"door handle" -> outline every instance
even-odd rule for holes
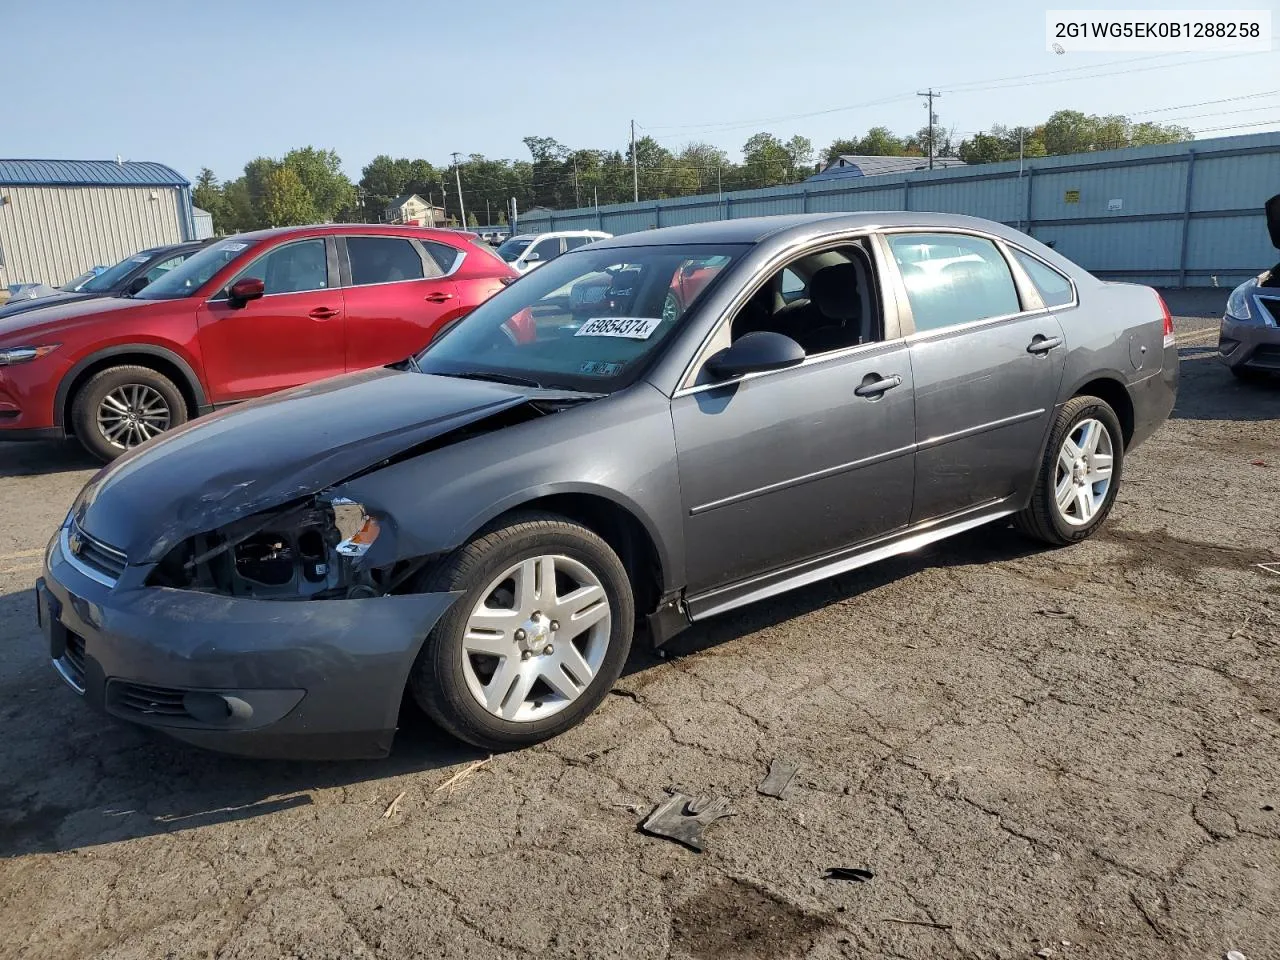
[[[1063,341],[1061,337],[1046,337],[1037,333],[1027,348],[1027,352],[1034,354],[1045,354],[1057,347],[1062,345]]]
[[[312,310],[308,314],[309,317],[316,320],[325,320],[330,319],[338,315],[339,311],[335,309],[326,307],[319,307]]]
[[[899,374],[879,379],[878,375],[872,374],[867,377],[854,391],[857,396],[875,399],[887,391],[902,384],[903,380]]]
[[[436,303],[444,303],[455,298],[455,294],[444,292],[434,292],[426,295],[424,299],[429,302]]]

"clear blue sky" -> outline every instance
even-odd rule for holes
[[[1058,108],[1132,114],[1280,88],[1280,55],[1183,54],[1138,60],[1142,53],[1055,55],[1044,50],[1044,10],[1067,3],[842,0],[790,4],[773,0],[490,0],[444,3],[427,0],[227,0],[198,4],[136,0],[43,0],[7,6],[0,66],[0,154],[9,157],[112,158],[159,160],[193,178],[206,165],[223,178],[236,177],[247,160],[309,144],[337,150],[352,178],[380,152],[447,163],[451,151],[528,159],[522,136],[549,135],[572,147],[624,148],[630,119],[674,149],[693,139],[713,142],[734,154],[752,132],[807,135],[820,151],[836,136],[857,136],[878,123],[906,133],[925,124],[923,103],[909,94],[932,86],[944,93],[936,108],[941,122],[964,133],[1001,123],[1034,123]],[[1142,119],[1180,122],[1194,129],[1262,123],[1203,135],[1216,136],[1280,128],[1280,95],[1152,113]],[[895,102],[770,123],[752,122],[904,96]],[[1076,68],[983,90],[965,90],[966,83]],[[1273,9],[1273,31],[1280,30],[1277,0],[1241,0],[1231,6]],[[1131,3],[1125,7],[1212,7],[1212,1]],[[1102,7],[1100,0],[1081,0],[1076,7]]]

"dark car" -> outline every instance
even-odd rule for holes
[[[220,407],[338,374],[392,362],[419,350],[442,328],[518,277],[486,244],[459,233],[408,226],[325,225],[259,231],[216,240],[131,296],[48,305],[11,317],[0,317],[0,440],[75,438],[95,456],[107,461],[190,419]]]
[[[1229,296],[1220,327],[1219,358],[1240,379],[1257,379],[1280,374],[1280,263],[1271,269],[1235,288]],[[1267,226],[1272,244],[1280,250],[1280,194],[1269,200],[1265,206]]]
[[[91,299],[134,295],[213,241],[200,240],[142,250],[98,274],[85,279],[81,277],[61,287],[54,293],[38,298],[17,300],[0,307],[0,319],[52,306],[69,304]]]
[[[448,732],[487,749],[519,748],[562,732],[594,710],[623,668],[639,614],[659,645],[691,623],[991,522],[1011,520],[1038,540],[1061,546],[1089,537],[1113,507],[1125,457],[1167,418],[1175,399],[1179,367],[1169,311],[1151,288],[1101,281],[1026,235],[983,219],[919,213],[873,213],[733,220],[631,234],[569,252],[495,295],[412,359],[267,398],[187,426],[123,457],[88,483],[49,547],[37,598],[56,670],[97,709],[195,743],[245,755],[374,756],[389,750],[405,691]],[[611,278],[585,318],[574,315],[566,290],[601,275]],[[706,280],[679,312],[663,308],[682,275]]]

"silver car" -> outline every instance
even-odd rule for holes
[[[405,694],[454,735],[489,749],[519,748],[565,731],[597,707],[623,668],[638,622],[659,646],[690,624],[988,523],[1009,521],[1048,545],[1074,544],[1096,531],[1114,504],[1126,456],[1165,420],[1174,404],[1179,366],[1168,309],[1151,288],[1100,281],[1027,235],[982,219],[918,213],[867,213],[735,220],[649,231],[597,242],[565,254],[505,289],[406,361],[307,386],[200,419],[129,452],[90,481],[49,547],[37,600],[55,668],[93,707],[194,743],[246,755],[367,757],[388,751]]]

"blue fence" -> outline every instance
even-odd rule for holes
[[[1100,277],[1165,286],[1232,286],[1274,264],[1279,255],[1270,245],[1261,208],[1266,199],[1280,192],[1280,132],[1063,156],[914,173],[797,185],[528,215],[517,223],[521,233],[558,229],[599,229],[615,234],[710,220],[808,212],[911,210],[967,214],[1000,221],[1031,234]]]

